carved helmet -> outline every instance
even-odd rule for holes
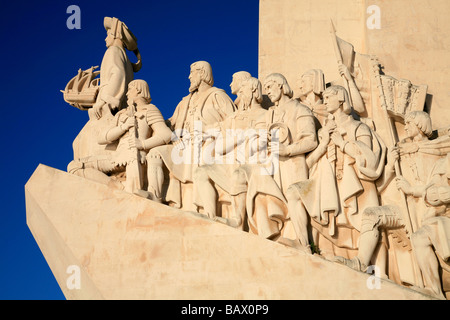
[[[134,73],[135,72],[139,71],[142,65],[141,55],[137,46],[137,40],[134,35],[123,22],[118,19],[114,17],[104,17],[104,26],[107,32],[111,34],[115,39],[120,39],[124,45],[126,49],[133,52],[136,56],[138,60],[136,63],[132,63]]]

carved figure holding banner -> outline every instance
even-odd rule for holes
[[[405,116],[405,131],[407,135],[392,152],[385,170],[384,184],[380,185],[380,189],[384,189],[386,184],[390,182],[395,175],[393,163],[400,159],[405,168],[411,168],[407,170],[403,170],[405,175],[409,176],[410,182],[403,176],[397,176],[396,185],[408,198],[408,212],[402,212],[403,207],[392,204],[366,208],[362,214],[362,228],[358,255],[351,259],[346,259],[337,256],[335,260],[359,271],[364,271],[371,262],[374,254],[380,245],[381,234],[382,230],[401,230],[406,236],[406,219],[411,221],[414,234],[428,217],[427,216],[430,212],[426,203],[422,198],[427,187],[431,169],[438,159],[445,155],[445,151],[450,151],[449,144],[450,140],[448,136],[439,137],[433,141],[428,138],[432,132],[431,116],[424,112],[414,111]],[[402,278],[402,282],[410,282],[414,285],[421,285],[420,275],[416,274],[416,279],[412,281]],[[404,265],[412,261],[403,260],[399,262]],[[384,274],[389,270],[382,270]]]
[[[309,179],[294,184],[289,187],[288,195],[289,213],[294,224],[300,243],[304,246],[308,246],[308,214],[311,218],[312,227],[323,237],[333,243],[336,247],[355,249],[361,228],[361,213],[366,207],[375,206],[379,204],[375,182],[381,175],[384,167],[385,153],[385,148],[382,142],[368,126],[355,119],[351,116],[351,108],[345,88],[338,86],[331,86],[323,92],[324,102],[330,117],[318,134],[320,142],[316,149],[308,155],[307,162],[310,172]],[[313,239],[316,246],[319,239]]]

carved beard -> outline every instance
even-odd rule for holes
[[[196,80],[191,80],[191,83],[189,88],[189,92],[191,93],[197,90],[201,82],[201,80],[197,80],[196,82],[192,82]]]

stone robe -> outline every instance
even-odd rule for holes
[[[307,211],[314,221],[322,234],[338,246],[353,249],[357,248],[357,234],[353,234],[351,230],[360,231],[362,213],[365,208],[379,205],[377,190],[375,182],[383,173],[386,149],[380,138],[366,125],[359,121],[350,118],[338,128],[346,142],[354,147],[357,151],[359,159],[355,159],[343,152],[330,140],[327,151],[311,168],[309,180],[293,185],[298,191],[300,197]],[[372,146],[366,145],[358,140],[363,136],[370,136]],[[338,227],[344,227],[340,229],[339,237],[335,237]]]
[[[201,93],[190,94],[182,99],[176,108],[173,115],[169,120],[173,132],[173,140],[182,139],[181,145],[176,146],[172,144],[156,147],[151,152],[159,156],[170,173],[170,179],[165,201],[172,202],[178,207],[182,207],[181,198],[181,183],[193,182],[193,173],[197,167],[203,163],[203,151],[206,145],[201,132],[202,128],[224,120],[229,115],[235,111],[235,107],[232,100],[228,96],[222,89],[212,87]],[[201,124],[200,129],[194,126]]]

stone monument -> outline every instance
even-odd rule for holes
[[[151,103],[150,89],[146,81],[133,78],[142,66],[136,37],[120,19],[106,17],[107,47],[99,72],[95,67],[79,72],[63,90],[65,102],[89,113],[90,119],[74,141],[74,159],[68,162],[67,173],[40,164],[26,185],[27,223],[67,299],[450,299],[450,133],[442,122],[438,131],[429,112],[428,87],[438,91],[434,84],[423,86],[421,78],[405,79],[401,68],[391,70],[381,64],[382,52],[357,51],[371,37],[353,33],[344,34],[363,18],[357,8],[364,7],[365,1],[344,1],[335,17],[323,19],[320,6],[334,6],[336,2],[326,1],[315,8],[312,1],[274,0],[261,0],[260,73],[258,78],[244,71],[230,75],[232,93],[238,95],[234,101],[221,89],[214,86],[213,67],[206,61],[193,62],[191,66],[189,95],[181,99],[171,118],[165,120],[157,107]],[[127,50],[135,53],[138,61],[135,65],[128,59]],[[292,70],[305,68],[294,82]],[[342,21],[343,12],[354,18]],[[315,51],[310,61],[302,58]],[[74,270],[74,277],[68,277],[68,270]],[[327,38],[320,38],[327,28]]]

